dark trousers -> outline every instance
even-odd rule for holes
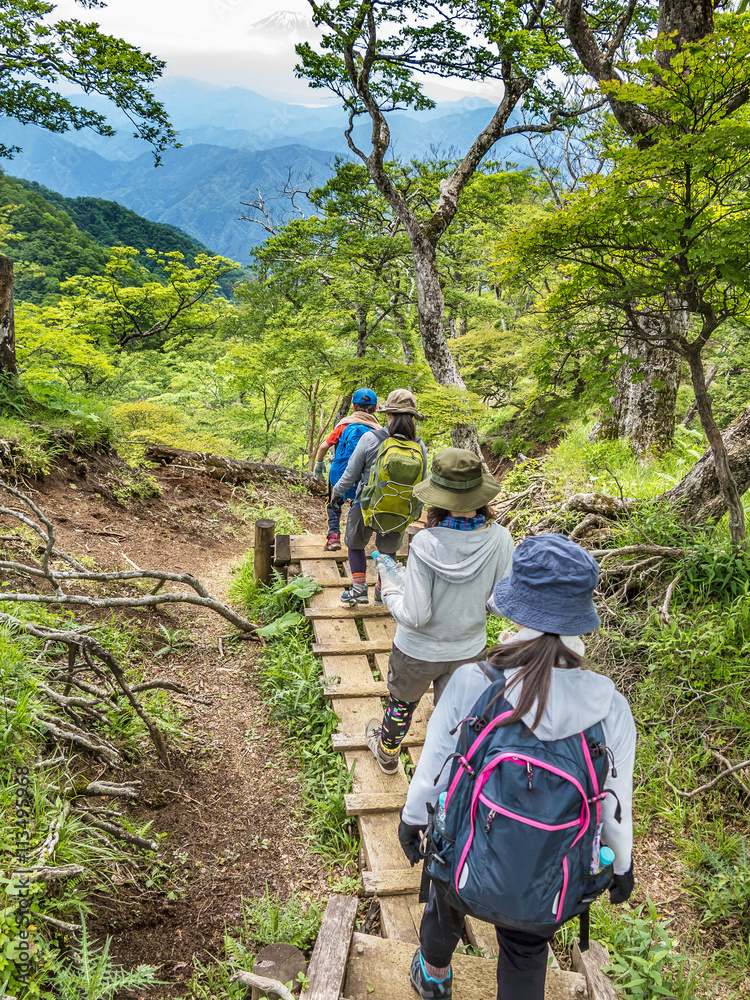
[[[508,928],[497,926],[496,931],[499,950],[497,966],[498,1000],[544,1000],[544,994],[547,964],[547,948],[550,938]],[[444,968],[449,965],[456,946],[460,943],[464,928],[464,917],[452,908],[446,900],[441,886],[434,883],[430,886],[429,899],[424,911],[420,928],[420,949],[425,962],[438,968]]]
[[[327,507],[327,511],[328,527],[329,533],[333,533],[340,534],[340,524],[343,508],[343,501],[338,500],[334,502],[329,500]],[[330,493],[330,485],[329,490]]]

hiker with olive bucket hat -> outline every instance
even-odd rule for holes
[[[464,663],[482,656],[486,645],[486,602],[497,582],[510,570],[514,543],[508,530],[495,523],[487,505],[501,491],[498,483],[483,470],[481,460],[471,451],[451,447],[435,454],[429,478],[414,487],[414,495],[428,506],[427,528],[416,534],[411,544],[402,594],[388,590],[387,580],[382,584],[383,599],[398,625],[388,667],[389,700],[383,718],[371,719],[366,726],[366,741],[384,773],[394,774],[398,771],[399,750],[419,701],[433,682],[436,704],[454,671]]]
[[[587,913],[593,898],[609,889],[611,903],[624,903],[634,888],[632,857],[632,793],[636,732],[630,708],[610,678],[587,668],[581,636],[601,625],[592,599],[600,568],[591,554],[562,534],[542,534],[524,539],[514,553],[510,575],[497,582],[490,602],[496,613],[513,621],[519,631],[505,634],[484,660],[463,665],[453,674],[429,722],[422,754],[412,779],[398,829],[399,840],[412,866],[423,858],[429,889],[410,975],[411,984],[423,1000],[450,1000],[452,993],[451,957],[462,936],[466,914],[495,924],[499,949],[497,973],[498,1000],[544,1000],[548,943],[564,921]]]
[[[427,452],[424,444],[417,436],[415,420],[425,419],[416,406],[416,399],[410,391],[401,389],[392,391],[376,411],[386,413],[387,425],[362,435],[343,473],[331,491],[331,504],[336,503],[354,486],[356,491],[346,522],[345,540],[353,583],[341,594],[341,602],[348,606],[368,603],[365,547],[375,531],[377,550],[391,556],[399,549],[406,526],[419,517],[422,507],[413,497],[413,486],[425,477],[427,466]],[[375,586],[375,604],[380,603],[380,588]]]

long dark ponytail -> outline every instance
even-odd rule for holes
[[[400,413],[391,414],[388,426],[390,435],[400,435],[408,440],[417,440],[417,434],[415,422],[413,418],[410,414]]]
[[[495,646],[489,652],[487,658],[490,665],[501,671],[518,671],[505,684],[502,695],[506,696],[513,689],[520,685],[521,691],[518,702],[510,716],[503,721],[501,725],[510,725],[524,718],[536,706],[534,721],[530,728],[535,731],[541,720],[547,707],[553,668],[574,668],[587,665],[585,659],[566,646],[558,634],[544,633],[527,641],[509,642]]]

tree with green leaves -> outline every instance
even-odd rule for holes
[[[159,254],[152,250],[145,251],[150,260],[150,269],[141,264],[139,252],[132,247],[112,247],[103,275],[76,275],[61,284],[64,296],[55,308],[46,312],[54,323],[55,316],[95,337],[99,343],[120,350],[156,349],[175,337],[189,337],[214,325],[218,316],[228,308],[228,302],[219,293],[219,279],[237,269],[238,264],[226,257],[197,254],[193,268],[186,265],[182,253],[176,251]]]
[[[682,46],[665,34],[642,46],[640,57],[619,66],[624,79],[602,84],[613,106],[632,108],[638,119],[652,122],[641,143],[630,143],[624,128],[611,130],[606,151],[610,171],[590,180],[587,190],[571,199],[564,210],[532,226],[511,231],[504,242],[511,273],[537,273],[541,267],[556,266],[560,278],[546,304],[548,315],[564,337],[581,336],[604,364],[611,356],[613,343],[624,321],[634,342],[667,350],[689,367],[700,419],[712,450],[716,481],[728,513],[732,542],[745,544],[744,510],[725,442],[714,416],[703,366],[703,351],[724,323],[746,324],[750,316],[750,248],[746,237],[750,221],[750,105],[750,16],[721,15],[712,34]],[[694,505],[707,499],[694,490],[680,493],[679,502],[688,520]]]
[[[62,86],[75,85],[86,94],[95,93],[108,98],[133,124],[135,136],[151,144],[157,164],[161,151],[176,143],[176,135],[161,104],[155,99],[151,87],[163,72],[164,62],[124,41],[102,33],[97,24],[83,22],[75,18],[52,20],[56,5],[45,0],[0,0],[0,69],[2,77],[0,92],[0,118],[12,118],[24,124],[31,123],[54,132],[91,128],[101,135],[114,135],[115,131],[101,112],[85,108],[59,92]],[[18,376],[14,350],[13,269],[11,261],[0,255],[0,377],[9,378],[16,385]],[[75,0],[82,7],[88,9],[105,6],[100,0]],[[20,148],[0,143],[0,156],[11,157]]]
[[[314,87],[330,89],[341,98],[350,120],[345,133],[351,151],[363,162],[374,184],[407,234],[413,259],[421,338],[426,358],[437,383],[460,390],[466,388],[445,336],[444,299],[438,265],[437,245],[454,221],[464,189],[485,156],[502,136],[530,131],[554,131],[558,117],[578,113],[568,107],[552,67],[573,70],[576,62],[565,46],[561,21],[550,0],[509,0],[491,4],[481,1],[449,0],[441,4],[425,4],[412,0],[395,4],[386,0],[342,0],[338,4],[309,0],[315,23],[325,30],[319,49],[307,43],[296,47],[301,61],[297,71]],[[387,159],[390,142],[388,112],[408,106],[421,110],[435,106],[422,92],[415,74],[497,80],[504,93],[496,111],[459,162],[442,178],[435,196],[428,204],[404,194]],[[479,451],[476,430],[467,415],[455,419],[453,443]],[[372,124],[370,151],[359,148],[353,137],[354,122],[361,116],[368,116]],[[509,125],[509,119],[521,100],[536,115],[534,124]]]

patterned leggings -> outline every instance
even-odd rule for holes
[[[384,715],[381,734],[381,743],[384,750],[395,754],[409,730],[414,712],[420,702],[406,702],[390,697]]]

